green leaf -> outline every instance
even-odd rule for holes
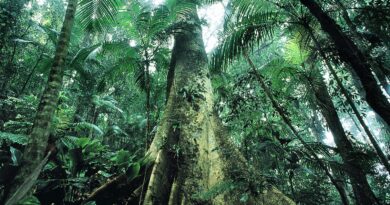
[[[96,125],[91,123],[85,122],[79,122],[81,123],[76,123],[76,130],[80,130],[87,129],[94,130],[98,135],[102,135],[105,133]]]
[[[109,26],[115,22],[116,18],[116,14],[118,13],[119,1],[117,0],[79,0],[79,6],[78,17],[82,26],[85,30],[101,32],[106,30]]]
[[[31,196],[27,197],[17,204],[20,205],[40,205],[40,201],[34,196]]]
[[[129,180],[131,180],[138,176],[138,175],[140,171],[141,167],[140,163],[136,162],[137,163],[134,163],[127,169],[126,174]]]
[[[22,145],[26,145],[28,142],[28,137],[27,135],[17,134],[10,133],[6,132],[1,132],[0,130],[0,146],[2,143],[2,141],[6,141],[5,142],[10,144],[14,143]]]
[[[70,61],[70,66],[75,68],[79,68],[83,66],[81,66],[86,60],[86,59],[90,58],[97,49],[101,47],[101,44],[97,44],[92,46],[80,49],[73,58],[71,62]]]
[[[126,164],[132,163],[131,162],[134,157],[135,156],[131,155],[129,151],[122,150],[118,151],[115,155],[115,156],[110,159],[112,161],[117,165],[121,165]]]
[[[51,42],[55,45],[57,44],[57,40],[60,33],[57,31],[53,29],[43,25],[38,25],[39,27],[40,28],[47,34]]]
[[[70,149],[74,149],[78,147],[77,142],[79,138],[71,136],[66,136],[60,139],[60,140],[62,143],[63,144],[69,149],[72,150]]]

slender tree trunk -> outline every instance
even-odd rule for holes
[[[22,95],[25,90],[25,89],[30,81],[32,77],[35,72],[36,69],[42,60],[44,55],[44,54],[43,50],[39,55],[37,60],[31,71],[27,77],[27,78],[23,85],[21,89],[18,93],[18,96]],[[45,47],[47,44],[46,42]]]
[[[349,203],[348,199],[342,186],[335,179],[331,174],[328,169],[326,165],[319,159],[315,152],[304,140],[296,129],[292,124],[290,119],[287,115],[284,108],[279,105],[264,81],[263,77],[258,73],[255,66],[253,62],[249,57],[249,56],[245,51],[244,55],[252,69],[252,71],[266,95],[270,100],[272,105],[281,117],[283,121],[302,144],[309,153],[310,153],[309,157],[309,159],[312,155],[316,161],[319,165],[325,172],[326,174],[329,178],[332,183],[336,188],[344,205],[348,205]]]
[[[34,125],[31,133],[29,142],[25,149],[23,156],[23,165],[15,179],[10,193],[12,194],[25,180],[38,165],[44,157],[50,132],[51,122],[57,106],[58,97],[62,86],[63,71],[63,66],[68,50],[69,42],[77,6],[77,0],[69,0],[65,18],[57,46],[53,63],[49,76],[46,88],[42,96],[34,122]]]
[[[351,143],[345,133],[337,113],[322,77],[317,83],[317,85],[311,85],[311,88],[313,88],[317,103],[327,123],[329,128],[333,135],[335,143],[343,160],[346,171],[352,181],[352,185],[356,195],[356,199],[357,203],[362,205],[367,204],[379,204],[376,198],[369,185],[366,177],[360,165],[355,158],[354,149]]]
[[[145,57],[146,61],[144,73],[145,77],[145,82],[146,100],[146,125],[145,134],[146,140],[145,138],[146,144],[147,145],[151,144],[150,143],[149,137],[150,135],[151,127],[150,123],[151,109],[151,101],[150,103],[151,97],[151,89],[150,74],[150,70],[149,56],[147,51],[145,51]]]
[[[227,134],[213,111],[213,94],[208,72],[207,58],[203,44],[201,27],[195,4],[186,14],[185,20],[181,21],[181,29],[175,36],[175,43],[172,56],[175,56],[174,71],[174,76],[170,90],[165,112],[149,151],[149,157],[154,162],[148,182],[147,188],[143,201],[144,205],[155,204],[184,205],[199,204],[223,204],[230,205],[241,204],[240,197],[243,190],[239,188],[223,191],[217,196],[209,198],[203,197],[211,188],[221,183],[227,185],[231,183],[238,183],[243,182],[238,177],[246,179],[254,178],[244,158],[229,140]],[[258,194],[251,194],[246,204],[268,204],[272,205],[295,204],[292,201],[275,188],[271,186]],[[255,187],[258,181],[266,182],[259,176],[255,181],[250,180]],[[195,2],[188,0],[181,0],[181,2]]]
[[[314,35],[311,28],[307,25],[306,27],[314,43],[322,58],[324,59],[325,63],[329,70],[331,74],[334,78],[340,89],[342,93],[346,98],[347,102],[351,107],[359,122],[363,128],[379,157],[382,163],[390,175],[390,164],[386,156],[380,147],[374,136],[369,129],[367,124],[364,121],[353,100],[349,93],[342,83],[332,65],[331,65],[327,59],[325,54],[322,49],[320,44],[317,39]]]
[[[358,76],[366,92],[366,99],[368,103],[378,115],[379,115],[385,120],[388,125],[390,124],[390,104],[388,100],[382,91],[370,69],[370,66],[367,59],[354,43],[351,39],[342,32],[340,26],[322,10],[320,6],[313,0],[300,0],[301,3],[309,9],[313,16],[315,16],[320,23],[323,29],[331,38],[333,40],[341,58],[347,63],[351,66]]]

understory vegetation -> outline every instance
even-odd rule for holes
[[[14,205],[77,204],[142,204],[197,205],[202,204],[339,205],[390,205],[390,2],[385,0],[94,0],[0,0],[0,204]]]

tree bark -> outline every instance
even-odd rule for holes
[[[51,125],[53,116],[56,110],[59,93],[61,89],[64,69],[63,66],[68,50],[69,43],[77,6],[77,0],[69,0],[65,18],[57,46],[54,59],[48,79],[46,88],[42,96],[34,122],[34,125],[31,133],[29,142],[25,149],[23,156],[23,165],[17,175],[11,188],[11,194],[23,183],[25,178],[30,175],[32,170],[34,170],[44,157],[50,132]]]
[[[358,76],[366,92],[366,100],[368,104],[372,107],[374,111],[384,119],[389,126],[390,122],[390,104],[388,100],[382,91],[370,69],[370,66],[367,59],[350,38],[343,33],[339,25],[323,11],[319,5],[313,0],[300,0],[301,3],[308,8],[312,15],[319,21],[321,25],[323,30],[329,35],[334,42],[340,56],[342,60],[349,64]]]
[[[213,94],[208,72],[207,58],[203,43],[201,26],[194,4],[180,23],[182,27],[175,36],[175,43],[172,55],[174,59],[174,72],[172,84],[169,90],[169,95],[164,115],[150,148],[148,156],[154,161],[143,203],[147,205],[152,204],[188,205],[195,204],[225,204],[229,205],[242,204],[295,204],[292,201],[275,188],[267,184],[260,193],[249,192],[250,196],[246,203],[240,201],[241,196],[245,193],[246,188],[254,186],[258,187],[266,183],[260,176],[254,181],[253,173],[249,171],[249,167],[245,160],[239,152],[227,138],[227,134],[213,111]],[[221,183],[227,183],[242,184],[233,189],[228,188],[211,197],[205,197],[213,188]],[[190,0],[182,0],[181,2],[196,3]],[[248,180],[245,184],[242,179]]]

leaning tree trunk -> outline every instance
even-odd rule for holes
[[[163,118],[149,151],[149,157],[154,161],[143,199],[143,205],[154,204],[185,205],[198,204],[229,204],[233,205],[240,204],[294,204],[294,202],[275,188],[269,185],[259,177],[253,177],[245,160],[239,152],[229,141],[227,134],[213,111],[213,94],[207,67],[207,58],[202,39],[201,25],[196,12],[196,8],[194,5],[187,14],[185,19],[181,23],[181,29],[175,36],[175,43],[172,55],[174,60],[173,64],[174,70],[173,81]],[[240,201],[244,193],[250,195],[246,203]],[[258,192],[254,191],[258,188]]]
[[[77,0],[69,0],[65,18],[57,46],[54,59],[48,79],[46,88],[41,98],[30,137],[29,142],[25,149],[23,156],[23,165],[17,175],[11,188],[11,192],[13,195],[16,190],[32,173],[31,173],[40,163],[44,157],[50,132],[50,129],[54,113],[57,106],[58,97],[62,86],[63,73],[64,71],[63,66],[68,50],[68,46],[70,41],[70,37],[77,6]]]
[[[271,90],[267,86],[262,76],[257,71],[255,66],[253,62],[250,58],[247,52],[245,50],[244,56],[252,69],[252,73],[256,78],[264,92],[271,102],[272,106],[278,114],[279,114],[283,121],[292,132],[302,144],[308,152],[308,157],[311,158],[313,157],[318,164],[323,170],[337,190],[340,196],[341,201],[345,205],[349,204],[348,198],[345,192],[345,190],[341,185],[332,175],[325,164],[321,160],[317,155],[315,151],[309,146],[299,133],[297,129],[293,125],[290,118],[286,113],[284,108],[278,103],[272,94]]]
[[[327,123],[329,128],[333,135],[335,143],[343,161],[346,173],[347,173],[351,180],[356,199],[357,205],[375,204],[379,204],[368,182],[365,174],[362,170],[362,168],[359,163],[355,157],[354,149],[351,143],[346,135],[339,118],[330,96],[328,92],[325,84],[322,78],[318,80],[317,85],[311,85],[315,95],[318,106]]]
[[[363,36],[358,32],[356,27],[355,25],[350,18],[347,9],[343,3],[339,0],[335,0],[335,2],[341,11],[341,14],[349,29],[352,35],[356,40],[357,41],[359,46],[358,46],[364,53],[368,58],[368,60],[371,65],[373,69],[373,71],[380,84],[386,92],[390,95],[389,89],[387,88],[389,84],[387,83],[388,73],[388,71],[386,74],[386,69],[382,66],[380,66],[380,63],[376,60],[371,58],[367,50],[367,46],[365,46],[364,41],[365,40]]]
[[[321,7],[313,0],[300,0],[301,3],[308,8],[312,15],[315,16],[320,23],[323,29],[331,38],[333,40],[341,58],[347,63],[351,66],[358,76],[366,92],[366,100],[368,104],[372,107],[374,111],[384,119],[389,126],[390,124],[390,104],[386,97],[382,91],[370,69],[370,66],[367,59],[350,38],[343,33],[339,25],[321,9]]]
[[[310,25],[305,26],[316,47],[318,52],[325,62],[325,64],[334,78],[342,93],[346,99],[348,104],[350,105],[360,124],[362,126],[368,137],[379,157],[382,163],[390,175],[390,164],[385,154],[380,147],[374,136],[370,130],[367,124],[364,122],[363,117],[358,110],[350,94],[347,90],[342,83],[335,70],[326,57],[325,53],[322,49],[322,47],[309,26]],[[360,125],[356,124],[357,128],[360,130],[359,126]],[[353,118],[351,119],[355,122]]]

